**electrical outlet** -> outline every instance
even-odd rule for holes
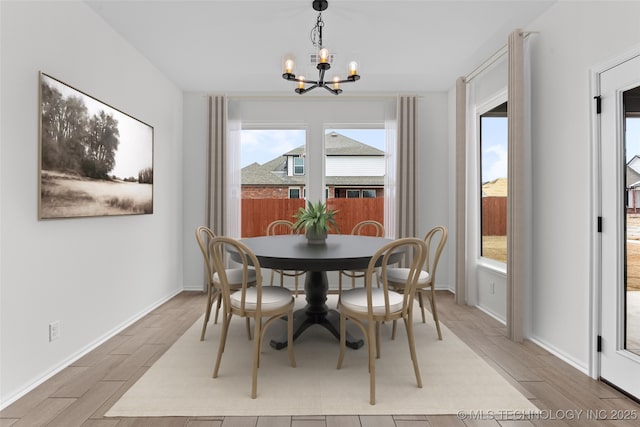
[[[49,341],[51,342],[60,338],[61,332],[60,321],[56,321],[49,324]]]

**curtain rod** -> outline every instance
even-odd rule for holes
[[[477,67],[470,73],[464,79],[465,83],[468,83],[508,53],[508,46],[509,45],[505,44],[497,51],[486,60]],[[529,36],[533,34],[537,34],[540,32],[532,31],[528,32],[524,31],[520,34],[523,34],[525,39]]]

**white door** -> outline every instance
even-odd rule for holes
[[[600,74],[601,109],[601,136],[600,140],[602,221],[601,310],[601,334],[600,377],[620,389],[640,399],[640,211],[628,204],[629,194],[640,171],[633,170],[634,155],[640,156],[640,131],[640,111],[638,100],[640,96],[640,55]]]

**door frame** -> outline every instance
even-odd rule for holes
[[[601,234],[598,230],[598,218],[602,216],[602,188],[601,184],[602,168],[600,156],[601,144],[601,117],[597,110],[598,103],[597,98],[601,93],[600,80],[603,73],[624,63],[640,55],[640,44],[616,56],[590,68],[590,93],[591,141],[590,163],[591,181],[590,219],[591,229],[590,247],[590,302],[591,310],[589,318],[589,376],[597,380],[600,376],[601,370],[600,357],[598,349],[598,337],[601,333],[602,323],[601,313],[602,307],[600,297],[602,289],[601,265],[602,261],[602,241]]]

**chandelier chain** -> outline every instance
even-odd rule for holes
[[[319,12],[315,26],[311,29],[310,36],[311,41],[314,47],[320,49],[323,47],[322,38],[322,29],[324,25],[322,18],[322,14],[323,13]]]

